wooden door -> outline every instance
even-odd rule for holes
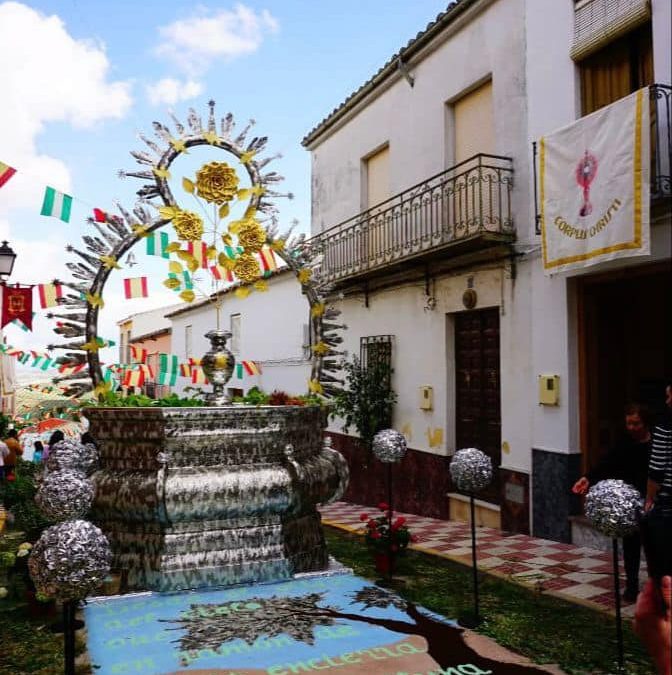
[[[459,313],[455,315],[456,412],[456,448],[476,447],[492,458],[493,470],[493,482],[477,497],[492,503],[499,504],[499,466],[501,462],[500,354],[499,323],[499,308]]]

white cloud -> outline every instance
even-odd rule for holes
[[[172,60],[182,69],[188,72],[204,72],[215,59],[231,60],[255,52],[260,46],[267,34],[277,32],[279,28],[277,20],[266,10],[256,13],[253,9],[239,3],[232,9],[209,13],[202,9],[197,15],[160,27],[159,31],[162,41],[155,50],[156,55]]]
[[[57,15],[47,16],[19,2],[5,2],[0,4],[0,87],[3,99],[0,108],[0,136],[1,160],[17,168],[18,172],[3,189],[5,214],[9,202],[12,207],[33,206],[42,196],[44,181],[64,190],[71,189],[70,171],[60,159],[39,153],[37,139],[49,122],[64,122],[78,128],[89,128],[102,120],[123,118],[132,104],[129,82],[108,81],[110,66],[103,46],[92,41],[76,40],[69,35],[62,20]]]
[[[188,100],[194,98],[202,93],[203,89],[203,84],[192,80],[182,81],[172,78],[163,78],[155,83],[146,87],[147,97],[152,105],[159,105],[163,104],[172,105],[180,101]]]

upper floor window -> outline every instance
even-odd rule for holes
[[[230,331],[232,335],[230,346],[231,351],[234,355],[238,355],[240,352],[241,328],[241,314],[232,314],[230,317]]]
[[[615,40],[578,63],[580,69],[582,114],[586,115],[620,99],[643,87],[653,84],[653,55],[651,22],[644,25]]]
[[[479,153],[495,154],[495,142],[492,79],[471,91],[453,103],[454,131],[454,164],[457,164]]]
[[[365,210],[387,200],[390,196],[389,149],[389,145],[386,145],[364,160],[365,172],[365,193],[363,201],[363,207]]]

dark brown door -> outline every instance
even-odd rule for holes
[[[455,315],[456,410],[456,448],[476,447],[491,457],[493,465],[493,482],[477,497],[492,503],[499,504],[499,489],[498,470],[501,460],[500,360],[499,308],[459,313]]]

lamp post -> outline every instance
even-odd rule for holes
[[[13,270],[16,257],[16,254],[10,246],[9,246],[7,241],[3,241],[0,247],[0,278],[10,276]]]

